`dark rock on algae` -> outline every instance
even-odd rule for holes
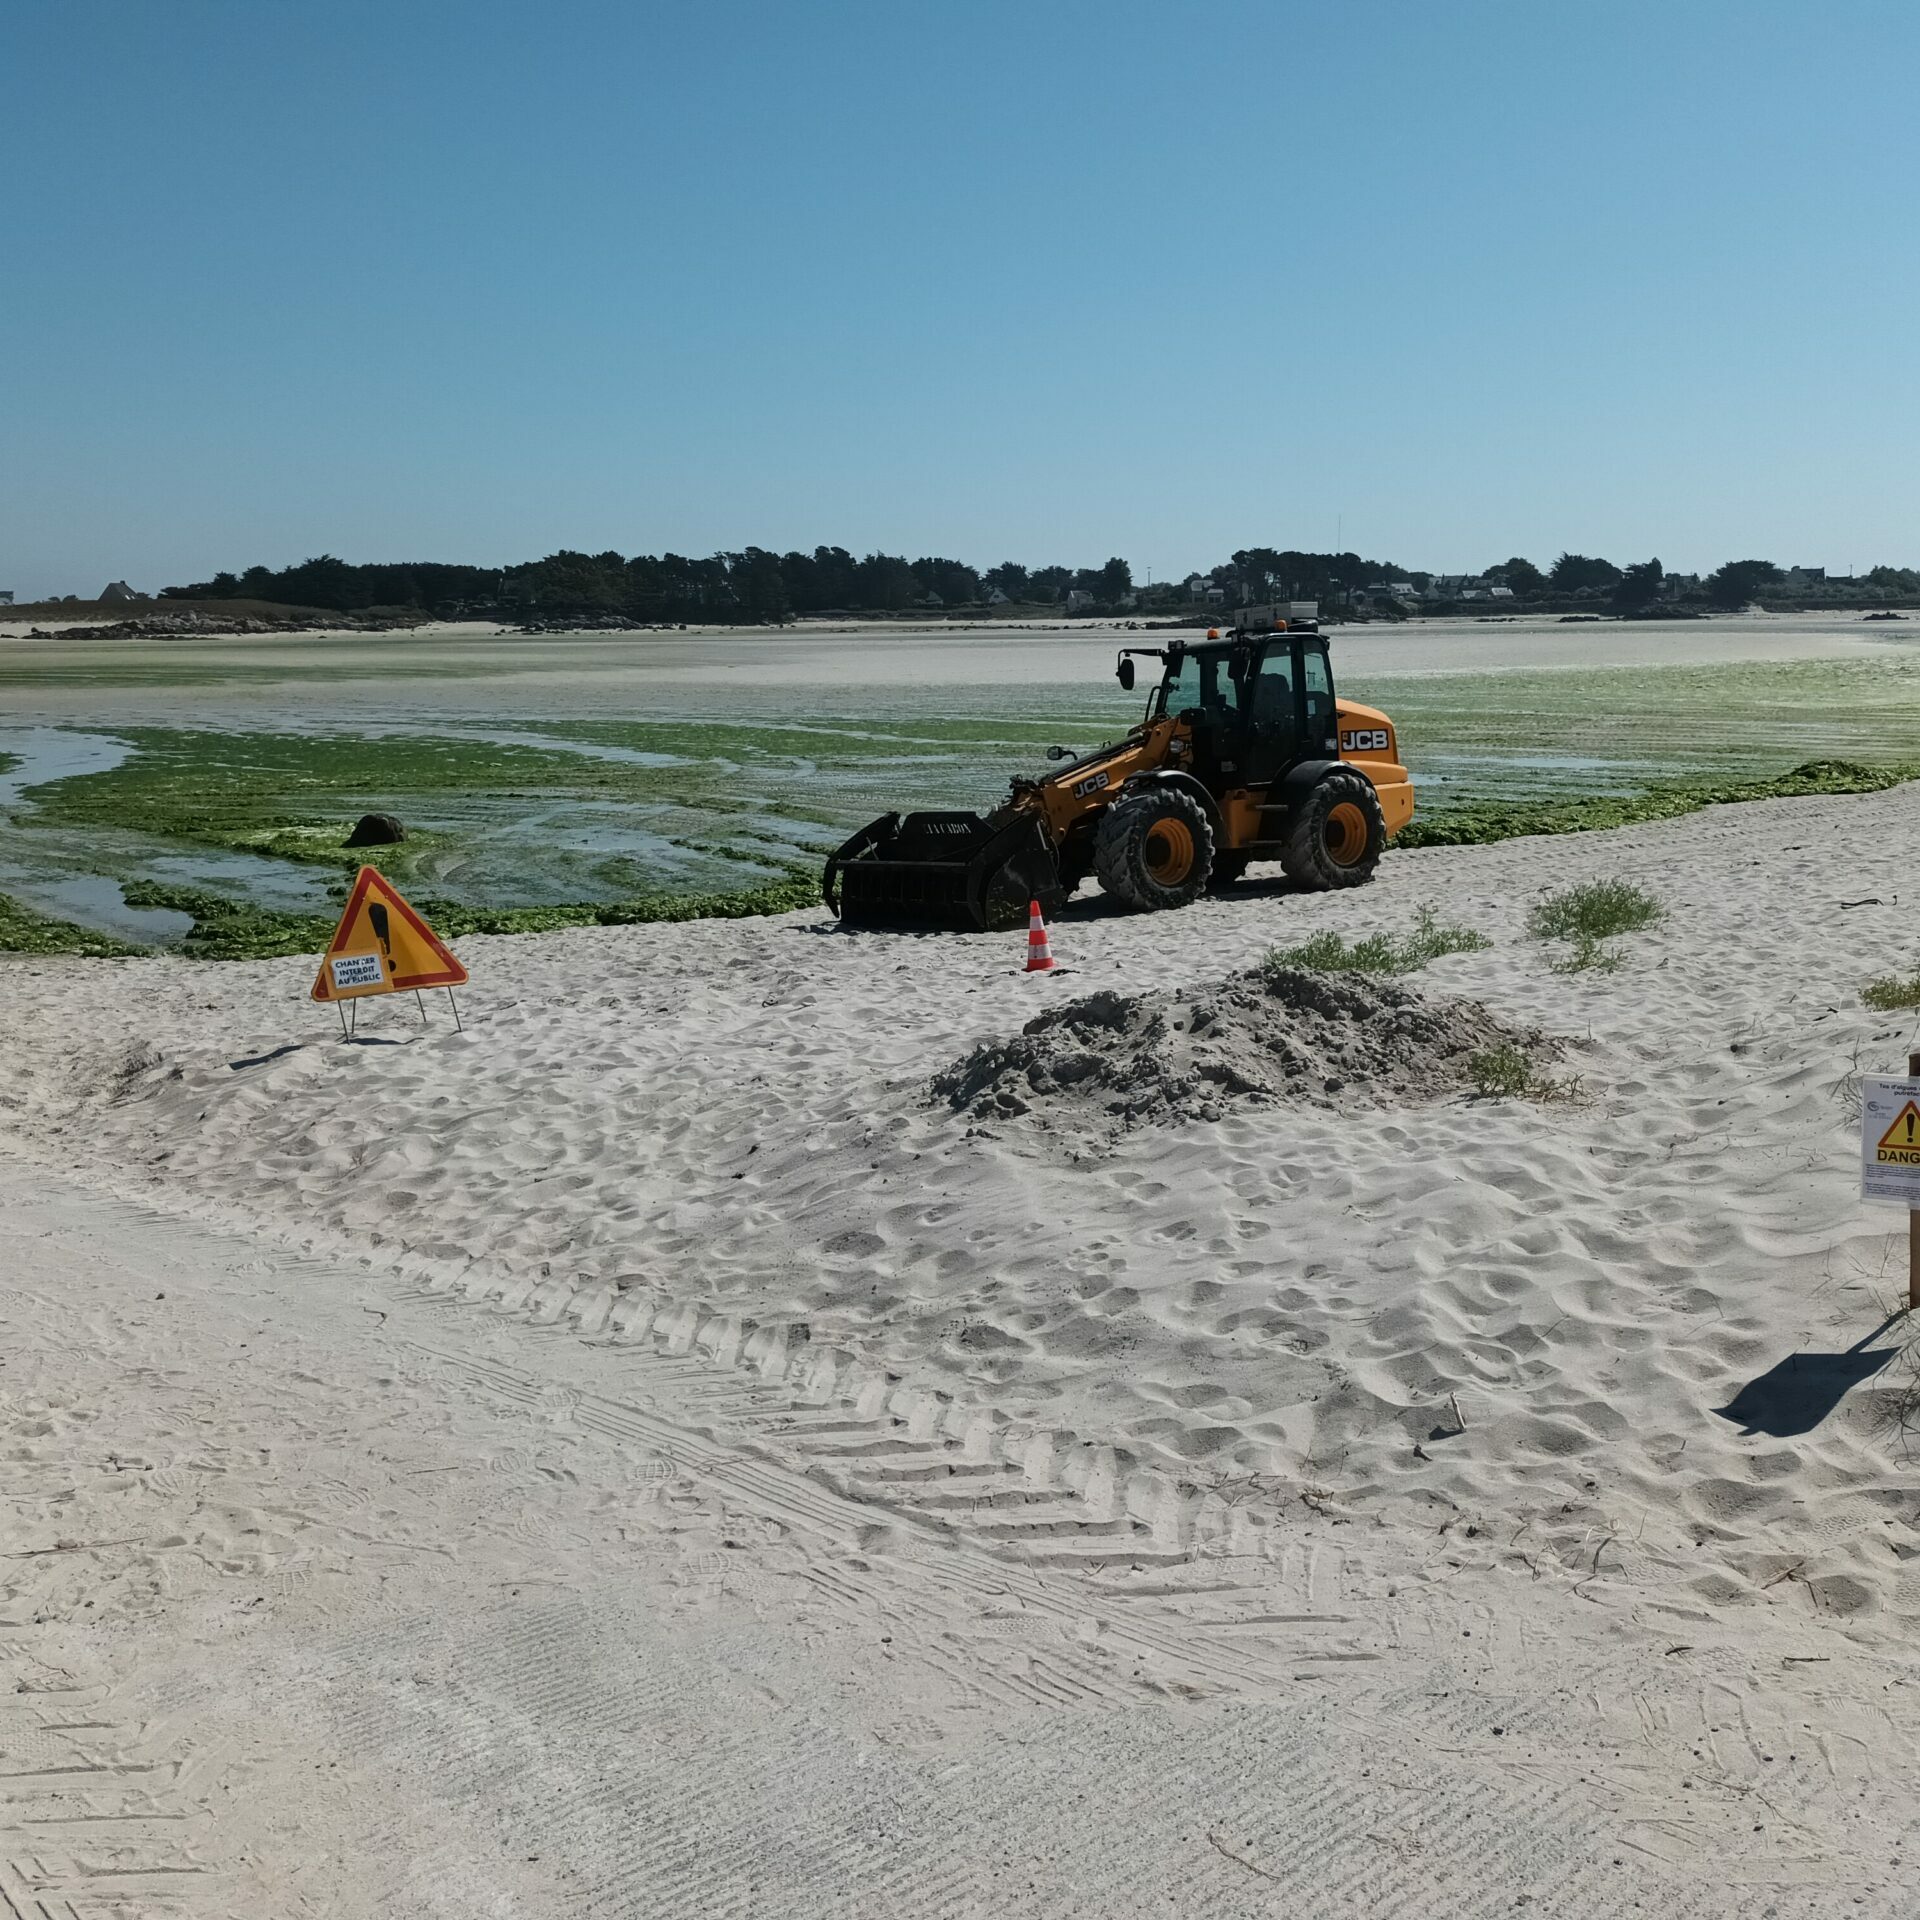
[[[407,837],[405,828],[395,816],[385,813],[368,813],[360,817],[345,842],[346,847],[382,846],[403,843]]]

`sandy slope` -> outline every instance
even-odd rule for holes
[[[0,1912],[105,1920],[704,1916],[1097,1920],[1144,1911],[1216,1916],[1814,1916],[1911,1911],[1902,1851],[1918,1748],[1907,1660],[1849,1646],[1809,1611],[1633,1621],[1528,1577],[1466,1575],[1456,1541],[1363,1532],[1303,1508],[1261,1552],[1033,1571],[992,1530],[830,1490],[825,1449],[940,1477],[974,1471],[937,1442],[781,1377],[618,1341],[539,1338],[537,1324],[97,1196],[54,1174],[0,1165]]]
[[[1253,1594],[1323,1540],[1340,1542],[1344,1602],[1366,1601],[1348,1657],[1426,1640],[1452,1604],[1485,1608],[1525,1700],[1559,1699],[1570,1681],[1552,1646],[1588,1615],[1650,1644],[1760,1649],[1783,1631],[1864,1681],[1873,1647],[1910,1644],[1920,1494],[1883,1417],[1903,1332],[1880,1323],[1900,1285],[1905,1219],[1858,1201],[1848,1076],[1904,1064],[1907,1024],[1860,1010],[1861,980],[1913,960],[1898,895],[1920,849],[1920,789],[1745,807],[1618,833],[1395,857],[1362,896],[1307,899],[1272,889],[1150,920],[1077,909],[1055,935],[1069,973],[1023,978],[1008,939],[844,937],[817,916],[466,942],[468,1033],[389,1007],[349,1046],[303,998],[311,967],[14,961],[0,968],[5,1126],[16,1147],[169,1210],[240,1223],[594,1340],[548,1352],[705,1355],[723,1378],[744,1366],[838,1415],[780,1415],[757,1443],[911,1538],[963,1539],[1013,1570],[1126,1595],[1228,1569]],[[972,1122],[927,1098],[935,1069],[1067,996],[1210,980],[1315,927],[1403,928],[1423,901],[1493,936],[1493,951],[1438,962],[1419,981],[1566,1037],[1574,1098],[1255,1109],[1127,1134]],[[1521,931],[1527,904],[1548,886],[1603,873],[1640,879],[1670,910],[1615,974],[1556,977]],[[1840,1808],[1798,1810],[1814,1861],[1843,1850]],[[1272,1618],[1344,1611],[1306,1577]],[[1848,1806],[1883,1820],[1875,1777],[1841,1772]],[[1911,1712],[1884,1694],[1881,1747],[1909,1740]],[[1733,1838],[1684,1854],[1723,1879]],[[1735,1709],[1694,1693],[1702,1740]],[[1232,1692],[1219,1666],[1167,1684]],[[1695,1722],[1671,1705],[1647,1710],[1668,1730]]]
[[[1838,902],[1899,895],[1920,841],[1920,793],[1749,806],[1627,832],[1399,857],[1356,899],[1262,894],[1169,917],[1072,917],[1057,936],[1069,973],[1023,977],[1015,940],[841,936],[821,916],[470,941],[466,1034],[396,1003],[365,1031],[394,1044],[340,1045],[332,1014],[303,1004],[309,966],[12,964],[1,974],[17,1066],[8,1121],[46,1151],[159,1187],[172,1201],[277,1221],[336,1245],[403,1246],[438,1276],[483,1289],[539,1276],[632,1313],[695,1302],[828,1339],[1005,1415],[1119,1443],[1205,1487],[1314,1486],[1355,1510],[1477,1519],[1550,1561],[1608,1548],[1602,1575],[1674,1582],[1717,1605],[1754,1597],[1798,1560],[1820,1606],[1856,1615],[1914,1604],[1895,1542],[1906,1540],[1906,1471],[1874,1438],[1870,1395],[1803,1435],[1748,1434],[1711,1411],[1790,1355],[1841,1353],[1872,1333],[1896,1284],[1898,1214],[1857,1200],[1847,1076],[1904,1064],[1904,1025],[1859,1009],[1860,981],[1909,957],[1903,911]],[[1217,976],[1305,929],[1402,927],[1423,900],[1492,935],[1494,950],[1433,965],[1420,985],[1477,996],[1503,1016],[1571,1036],[1574,1101],[1259,1109],[1108,1141],[1011,1123],[983,1130],[926,1099],[932,1071],[1050,999]],[[1619,973],[1557,977],[1520,930],[1526,906],[1550,882],[1614,872],[1642,880],[1670,904],[1667,926],[1631,941]],[[1457,1402],[1466,1432],[1427,1447]]]

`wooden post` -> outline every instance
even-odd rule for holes
[[[1910,1209],[1909,1222],[1909,1312],[1920,1311],[1920,1209]],[[1920,1052],[1912,1052],[1909,1057],[1908,1073],[1911,1078],[1920,1079]]]

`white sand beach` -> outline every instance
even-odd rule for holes
[[[1361,892],[1307,897],[1263,883],[1176,915],[1118,917],[1082,900],[1053,931],[1060,972],[1024,976],[1021,937],[842,935],[824,913],[463,941],[465,1032],[400,1000],[362,1007],[357,1045],[305,998],[313,963],[0,961],[1,1429],[8,1557],[0,1561],[0,1736],[25,1741],[0,1784],[0,1889],[20,1913],[104,1911],[110,1885],[178,1914],[1807,1914],[1908,1914],[1920,1490],[1893,1411],[1904,1384],[1906,1216],[1858,1198],[1855,1077],[1904,1069],[1913,1021],[1862,1008],[1868,977],[1909,969],[1920,787],[1871,796],[1759,803],[1608,833],[1393,855]],[[1130,1126],[1069,1097],[955,1111],[930,1080],[1043,1011],[1104,990],[1203,1001],[1225,978],[1317,930],[1404,932],[1424,904],[1494,942],[1408,976],[1406,990],[1548,1036],[1554,1098],[1484,1100],[1456,1084],[1381,1098],[1363,1077],[1309,1099],[1251,1099],[1220,1086]],[[1598,876],[1634,880],[1667,908],[1610,972],[1555,973],[1523,922],[1548,889]]]

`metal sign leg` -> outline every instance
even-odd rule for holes
[[[456,1032],[464,1032],[459,1012],[452,988],[448,986],[446,990],[451,1008],[456,1022]]]
[[[1909,1213],[1909,1273],[1908,1312],[1920,1311],[1920,1209],[1911,1209]],[[1910,1053],[1908,1066],[1909,1078],[1920,1077],[1920,1051]]]

